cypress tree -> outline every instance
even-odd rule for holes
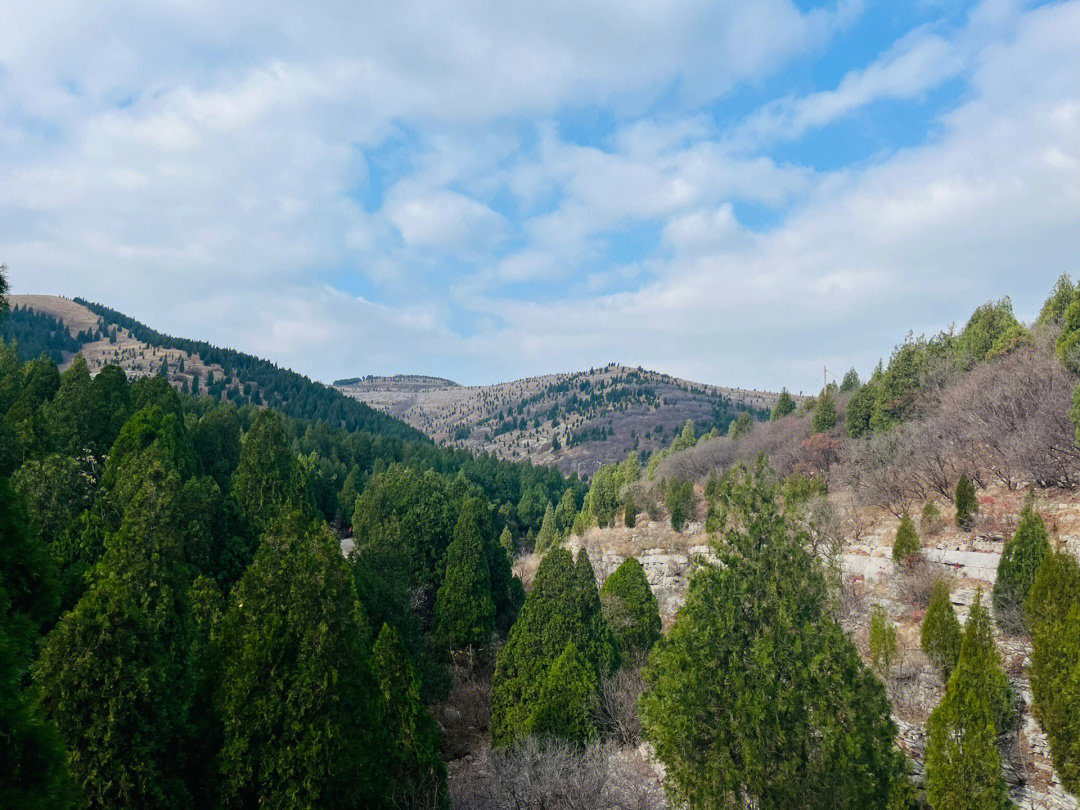
[[[930,601],[920,629],[921,648],[946,682],[956,665],[959,656],[962,638],[962,631],[951,602],[948,584],[941,578],[934,582]]]
[[[660,637],[661,621],[656,598],[649,584],[643,568],[635,557],[629,557],[605,581],[600,591],[601,600],[606,621],[617,641],[620,652],[624,658],[640,653],[647,653]]]
[[[508,526],[504,526],[499,538],[499,544],[506,552],[508,559],[513,560],[515,556],[515,542]]]
[[[542,560],[531,590],[497,658],[491,693],[491,725],[493,745],[504,746],[530,732],[532,719],[552,665],[572,643],[595,674],[597,685],[601,673],[611,673],[618,665],[618,651],[615,641],[604,619],[588,554],[580,552],[576,566],[570,551],[556,546]]]
[[[449,797],[446,779],[446,768],[439,755],[440,738],[438,728],[421,699],[421,679],[396,631],[384,623],[372,651],[372,670],[384,704],[386,728],[393,742],[389,776],[392,792],[392,807],[423,807],[449,810]]]
[[[776,403],[772,409],[770,415],[770,420],[775,421],[795,411],[795,405],[794,401],[786,388],[782,388]]]
[[[981,591],[970,612],[957,665],[950,677],[944,698],[931,714],[927,724],[926,775],[927,796],[934,810],[953,810],[1007,808],[1012,807],[1001,769],[1001,758],[996,746],[997,738],[1015,718],[1012,712],[1012,692],[1001,666],[992,637],[990,617],[981,605]]]
[[[921,548],[918,535],[910,515],[905,512],[901,519],[895,538],[892,553],[893,560],[898,564],[907,563],[910,559],[918,556]]]
[[[814,433],[826,432],[834,428],[839,420],[839,415],[831,387],[826,386],[822,391],[815,405],[812,421],[812,429]]]
[[[544,554],[556,540],[557,534],[554,509],[549,502],[545,510],[541,526],[534,543],[534,549],[537,554]]]
[[[648,687],[640,702],[645,734],[666,766],[668,790],[690,806],[715,808],[743,806],[820,808],[885,806],[903,774],[903,759],[894,746],[895,728],[883,686],[861,662],[856,651],[828,610],[828,588],[819,562],[804,549],[801,538],[779,510],[777,485],[772,475],[760,466],[755,474],[744,472],[731,476],[721,497],[731,518],[721,522],[727,529],[713,542],[718,563],[703,563],[692,577],[687,598],[670,631],[654,647],[645,676]]]
[[[977,511],[978,507],[974,485],[966,473],[962,473],[958,481],[955,494],[956,516],[956,524],[959,528],[968,529],[972,528],[974,524],[974,516]]]
[[[483,506],[479,499],[469,498],[463,506],[454,533],[454,537],[447,550],[445,578],[437,593],[435,612],[439,636],[453,647],[481,646],[489,641],[495,625],[496,608],[492,595],[490,573],[481,530],[481,512]]]
[[[267,409],[259,412],[244,439],[237,466],[232,478],[232,493],[243,515],[258,532],[264,531],[280,516],[294,510],[306,515],[314,514],[314,506],[287,434],[284,420],[278,412]]]
[[[1022,632],[1025,627],[1023,607],[1041,564],[1050,550],[1048,533],[1041,517],[1029,504],[1023,511],[1014,537],[1005,544],[999,564],[993,590],[993,602],[995,618],[999,626],[1007,632]]]
[[[597,720],[599,705],[599,688],[596,671],[572,641],[556,659],[549,670],[528,722],[528,731],[539,737],[554,737],[580,744],[588,743],[599,735]]]
[[[555,511],[555,520],[556,528],[560,536],[566,536],[570,531],[578,511],[577,503],[573,489],[568,487],[564,492]]]
[[[213,637],[221,664],[221,679],[214,703],[223,725],[223,743],[220,759],[223,807],[386,807],[390,742],[385,713],[371,669],[369,628],[336,538],[326,529],[310,528],[295,514],[282,522],[264,538],[256,556],[231,593],[229,606]]]
[[[1034,713],[1047,735],[1055,770],[1066,789],[1075,795],[1080,795],[1080,563],[1066,551],[1054,551],[1046,556],[1037,574],[1026,603],[1026,613],[1032,644],[1030,679],[1034,702]]]

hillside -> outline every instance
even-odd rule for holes
[[[4,323],[4,337],[32,347],[30,352],[20,351],[24,360],[45,352],[64,369],[76,352],[82,352],[93,375],[108,363],[120,366],[130,378],[164,374],[178,390],[206,395],[235,403],[274,407],[293,418],[323,421],[350,430],[363,430],[385,436],[416,441],[428,441],[425,435],[386,415],[306,377],[261,358],[205,342],[168,336],[112,309],[83,300],[41,295],[10,295],[11,315]],[[56,328],[58,323],[66,327],[66,331]]]
[[[744,410],[757,419],[765,417],[778,394],[699,384],[657,372],[612,364],[595,370],[533,377],[487,386],[464,386],[438,378],[414,376],[352,378],[334,383],[340,392],[404,421],[439,442],[477,452],[489,452],[509,460],[528,458],[537,463],[553,463],[565,472],[591,474],[599,465],[622,459],[631,451],[651,452],[667,446],[688,419],[694,423],[699,436],[715,428],[722,433]]]

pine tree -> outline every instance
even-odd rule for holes
[[[770,419],[775,421],[794,412],[796,408],[794,401],[786,388],[782,388],[777,400],[771,411]]]
[[[903,564],[918,556],[921,548],[918,535],[910,515],[905,512],[897,530],[892,551],[893,560],[898,564]]]
[[[819,562],[804,549],[799,533],[789,526],[778,505],[778,487],[772,475],[759,466],[757,472],[732,475],[721,498],[731,519],[722,522],[726,529],[713,543],[719,562],[700,565],[692,578],[686,601],[670,631],[654,647],[645,676],[648,687],[640,702],[645,734],[666,766],[668,790],[690,806],[715,808],[740,806],[820,808],[885,806],[903,772],[903,761],[893,744],[895,732],[883,686],[860,662],[857,652],[828,610],[828,589]]]
[[[966,473],[962,473],[957,483],[955,496],[956,514],[956,524],[959,528],[968,529],[972,528],[974,524],[974,516],[977,511],[978,507],[974,485]]]
[[[596,671],[572,641],[555,660],[548,672],[527,725],[529,732],[538,737],[555,737],[583,745],[599,736],[597,722],[599,703],[599,688]]]
[[[535,539],[534,550],[537,554],[543,555],[556,540],[557,534],[554,509],[549,502],[545,510],[543,520],[539,531]]]
[[[948,584],[944,579],[939,579],[934,582],[928,607],[920,629],[920,640],[923,651],[942,676],[947,683],[959,657],[962,638],[962,631],[951,602]]]
[[[479,499],[471,498],[463,505],[454,533],[454,537],[447,550],[445,578],[437,593],[435,611],[438,633],[450,646],[458,648],[484,645],[489,641],[495,626],[496,608],[492,595],[490,573],[481,530],[481,511],[484,507]]]
[[[927,724],[926,775],[927,796],[934,810],[952,810],[1008,808],[1012,806],[1001,770],[1001,759],[995,742],[1014,719],[1012,712],[1012,693],[994,645],[989,614],[981,606],[981,591],[970,612],[957,665],[950,677],[944,698],[931,714]]]
[[[995,618],[999,626],[1007,632],[1018,633],[1025,629],[1023,607],[1041,564],[1050,550],[1048,533],[1041,517],[1029,504],[1023,511],[1014,537],[1005,544],[999,563],[993,590],[993,603]]]
[[[385,726],[392,740],[393,752],[388,776],[392,792],[392,807],[423,807],[449,810],[449,797],[446,778],[446,768],[439,755],[440,739],[438,727],[421,700],[421,679],[396,631],[384,623],[372,651],[372,670],[384,704]]]
[[[1080,563],[1066,551],[1054,551],[1047,555],[1037,574],[1026,603],[1026,615],[1032,642],[1030,679],[1034,702],[1034,713],[1047,735],[1055,770],[1066,789],[1075,795],[1080,795]]]
[[[661,621],[656,598],[648,582],[644,570],[635,557],[629,557],[606,579],[600,591],[604,615],[618,643],[620,652],[625,659],[639,653],[647,653],[660,637]]]

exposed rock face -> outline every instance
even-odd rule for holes
[[[870,605],[884,604],[897,623],[901,647],[899,663],[886,682],[899,732],[898,744],[911,757],[915,779],[922,783],[926,719],[943,694],[944,685],[919,648],[919,628],[923,611],[910,603],[901,574],[890,553],[898,521],[890,515],[871,515],[859,537],[843,544],[842,565],[846,590],[856,607],[843,620],[855,644],[865,654]],[[592,529],[583,537],[571,537],[566,544],[574,550],[587,549],[600,583],[629,556],[635,556],[643,567],[658,600],[662,618],[668,625],[684,602],[695,559],[710,558],[708,540],[701,523],[690,523],[682,534],[640,516],[637,528]],[[1019,807],[1046,810],[1078,810],[1080,802],[1065,792],[1053,772],[1047,740],[1030,711],[1032,699],[1026,673],[1030,651],[1028,639],[998,635],[997,642],[1004,667],[1023,705],[1018,729],[1000,741],[1005,776],[1010,786],[1012,799]],[[1012,492],[996,499],[1011,512],[995,520],[988,514],[982,527],[971,534],[947,525],[936,535],[922,538],[923,554],[934,574],[951,578],[953,601],[963,621],[980,588],[987,599],[992,588],[1005,537],[1011,533],[1011,515],[1019,511]],[[1037,506],[1060,546],[1080,554],[1080,498],[1063,493]]]

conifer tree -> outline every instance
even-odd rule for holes
[[[560,536],[566,536],[570,531],[578,511],[576,498],[573,489],[568,487],[564,492],[555,511],[555,518],[556,528]]]
[[[1023,631],[1025,627],[1023,608],[1040,566],[1050,550],[1048,533],[1040,515],[1029,505],[1023,510],[1015,535],[1005,545],[999,563],[993,590],[993,607],[996,621],[1003,630],[1014,633]]]
[[[819,396],[815,405],[812,420],[812,429],[814,433],[826,432],[835,427],[839,420],[839,415],[832,387],[826,386]]]
[[[898,527],[896,534],[892,551],[893,560],[898,564],[907,563],[910,559],[919,555],[921,548],[918,535],[911,517],[905,512]]]
[[[449,809],[449,798],[446,779],[446,768],[439,755],[440,738],[438,728],[421,699],[421,679],[396,631],[384,623],[372,651],[372,668],[384,705],[386,728],[393,742],[389,776],[393,807],[417,807]]]
[[[571,641],[550,667],[528,722],[528,730],[534,735],[542,738],[555,737],[583,745],[599,736],[597,722],[599,703],[599,687],[596,670]]]
[[[509,560],[513,560],[515,556],[515,544],[513,536],[508,526],[504,526],[499,538],[499,545],[504,549]]]
[[[786,388],[782,388],[775,405],[771,410],[770,419],[774,421],[795,412],[795,403],[790,394]]]
[[[981,603],[981,591],[970,612],[957,665],[950,677],[944,698],[931,714],[927,724],[926,785],[928,798],[934,810],[1003,809],[1012,807],[1001,769],[1001,759],[995,742],[1014,719],[1012,711],[1012,692],[1000,663],[992,636],[990,618]]]
[[[966,473],[962,473],[957,483],[955,496],[956,514],[956,524],[959,528],[968,529],[972,528],[974,524],[974,516],[977,511],[978,507],[974,485]]]
[[[1080,563],[1065,550],[1048,553],[1041,566],[1027,599],[1026,614],[1032,642],[1030,678],[1034,702],[1034,713],[1047,735],[1055,770],[1066,789],[1075,795],[1080,795]]]
[[[541,555],[545,553],[556,540],[557,534],[554,509],[549,502],[546,508],[541,526],[535,540],[534,549],[536,553]]]
[[[336,539],[327,529],[310,528],[295,514],[279,522],[263,540],[256,557],[230,594],[230,603],[215,632],[214,643],[221,660],[221,681],[214,703],[223,725],[223,745],[220,757],[223,807],[257,806],[347,808],[386,807],[389,741],[384,711],[371,670],[369,628]]]
[[[647,653],[660,637],[661,621],[656,598],[648,582],[644,570],[635,557],[629,557],[606,579],[600,591],[604,614],[608,624],[617,641],[621,655],[625,658],[640,653]]]
[[[599,675],[614,671],[618,663],[618,648],[604,619],[591,566],[586,553],[580,552],[576,566],[570,551],[556,546],[542,560],[531,590],[503,648],[499,652],[492,684],[491,709],[491,725],[493,744],[503,746],[530,732],[532,718],[552,665],[571,643],[588,663],[599,684]]]
[[[489,641],[495,626],[496,608],[492,595],[491,579],[481,526],[482,503],[477,498],[471,498],[463,505],[454,533],[454,538],[447,549],[445,578],[437,593],[435,609],[438,633],[450,646],[458,648],[483,645]]]
[[[959,656],[962,638],[962,631],[951,602],[948,584],[944,579],[937,579],[933,584],[931,597],[920,631],[920,640],[923,651],[942,676],[943,680],[947,682]]]
[[[670,631],[654,647],[645,675],[648,688],[640,701],[645,733],[667,768],[667,786],[677,798],[694,807],[884,807],[903,773],[903,761],[893,744],[895,732],[883,686],[860,661],[857,652],[827,608],[829,592],[819,562],[804,549],[800,537],[780,511],[774,477],[760,466],[754,474],[742,472],[730,477],[721,498],[728,515],[723,534],[713,542],[719,563],[701,565],[693,575],[686,601]]]
[[[259,412],[243,441],[238,463],[232,479],[232,492],[243,515],[257,531],[265,531],[279,516],[294,510],[310,516],[314,511],[312,500],[285,429],[284,420],[278,412],[267,409]]]

